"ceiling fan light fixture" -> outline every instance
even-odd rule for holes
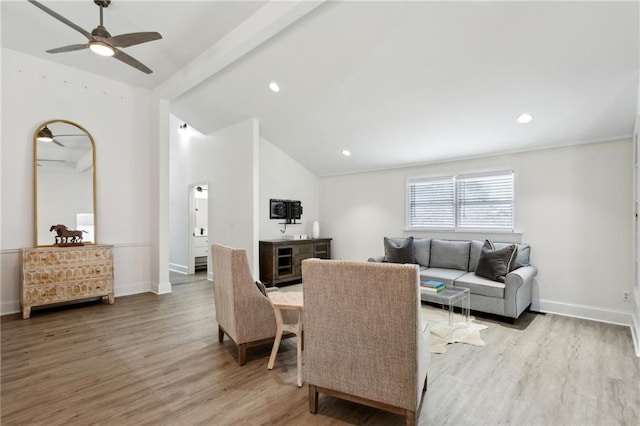
[[[93,40],[89,42],[89,48],[95,53],[102,56],[112,56],[115,54],[115,50],[108,44],[101,41]]]
[[[39,131],[37,136],[37,140],[43,142],[51,142],[53,141],[53,137],[52,133],[49,128],[45,126],[44,128]]]

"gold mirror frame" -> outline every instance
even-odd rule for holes
[[[34,247],[45,247],[54,246],[54,244],[39,244],[38,241],[38,148],[38,136],[41,130],[52,124],[59,123],[67,124],[75,127],[86,134],[91,143],[92,155],[92,196],[93,218],[94,223],[93,242],[87,242],[84,244],[96,244],[98,239],[96,191],[96,149],[95,142],[90,132],[82,126],[72,121],[61,119],[52,119],[38,125],[34,133],[33,140],[33,166],[34,188]]]

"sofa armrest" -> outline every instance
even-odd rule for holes
[[[537,273],[536,267],[532,265],[528,265],[517,269],[507,274],[505,281],[505,316],[513,318],[517,318],[531,303],[532,298],[531,291],[533,280]]]
[[[376,262],[381,263],[379,262],[384,262],[385,256],[383,255],[384,256],[370,257],[368,260],[368,262]]]

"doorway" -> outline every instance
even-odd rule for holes
[[[202,182],[189,185],[189,266],[189,274],[203,273],[207,276],[209,268],[209,230],[208,215],[209,209],[208,182]]]

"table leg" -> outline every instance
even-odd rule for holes
[[[279,347],[281,340],[283,327],[283,323],[282,314],[280,309],[274,307],[274,311],[276,323],[276,334],[272,350],[268,364],[268,368],[269,370],[273,369],[276,357]]]
[[[470,294],[467,294],[465,299],[466,315],[466,324],[468,328],[470,325]]]
[[[303,318],[303,312],[298,310],[298,320],[296,336],[297,344],[296,343],[297,349],[297,381],[298,387],[302,387],[302,368],[301,361],[302,353],[301,355],[302,347],[302,340]]]

